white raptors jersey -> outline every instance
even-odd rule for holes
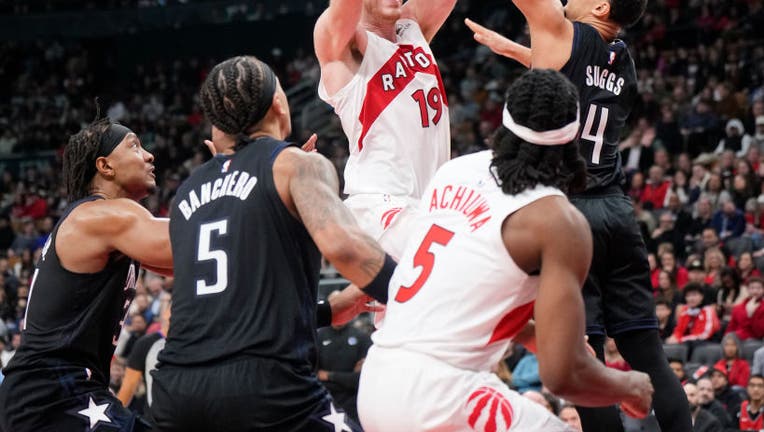
[[[510,214],[539,199],[549,196],[565,196],[558,189],[540,186],[517,195],[504,194],[492,174],[490,167],[492,151],[485,151],[455,159],[440,168],[420,201],[419,218],[390,283],[385,323],[373,336],[374,343],[383,348],[397,348],[423,353],[460,368],[487,372],[500,360],[508,348],[509,340],[531,319],[538,286],[538,277],[528,275],[515,264],[507,251],[501,234],[503,222]]]
[[[319,84],[319,96],[331,105],[340,118],[343,129],[349,141],[350,154],[344,173],[346,194],[384,194],[419,198],[435,172],[450,156],[450,136],[448,107],[442,80],[431,50],[416,21],[405,19],[397,22],[395,44],[368,31],[368,43],[359,70],[349,83],[331,97],[327,93],[322,80]]]

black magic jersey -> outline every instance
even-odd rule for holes
[[[574,22],[574,39],[570,59],[560,71],[569,78],[579,91],[581,125],[579,145],[581,153],[587,163],[587,192],[621,184],[624,179],[618,147],[621,132],[630,112],[637,93],[637,83],[634,62],[624,42],[620,39],[608,44],[592,26],[579,22]]]
[[[170,230],[175,270],[172,310],[172,321],[165,348],[159,355],[160,365],[194,366],[244,356],[251,356],[289,362],[307,371],[312,370],[316,359],[315,336],[315,309],[320,266],[320,252],[299,220],[291,215],[275,189],[272,166],[276,156],[289,144],[264,136],[248,143],[231,156],[219,155],[198,168],[179,189],[171,211]]]
[[[21,345],[5,370],[5,374],[9,375],[19,370],[51,369],[65,367],[86,368],[89,380],[107,387],[109,382],[110,364],[121,328],[129,306],[135,294],[135,281],[140,264],[117,252],[112,255],[104,269],[96,273],[84,274],[71,272],[63,267],[56,252],[56,236],[61,223],[80,204],[101,198],[92,196],[72,204],[55,227],[44,247],[30,289],[28,305],[22,329]]]

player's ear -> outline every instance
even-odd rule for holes
[[[114,177],[115,174],[114,169],[110,163],[107,157],[101,157],[97,158],[95,162],[97,172],[98,172],[107,177]]]
[[[602,0],[595,3],[591,13],[596,17],[600,19],[606,19],[609,15],[611,6],[609,0]]]
[[[271,108],[275,113],[281,116],[288,114],[285,97],[283,101],[278,92],[274,92]]]

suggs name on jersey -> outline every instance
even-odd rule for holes
[[[613,93],[619,96],[625,83],[625,79],[621,77],[609,70],[596,65],[595,66],[589,65],[586,68],[586,85],[592,87],[596,87]]]
[[[221,178],[202,184],[198,193],[193,189],[188,192],[188,196],[181,201],[178,206],[186,220],[189,220],[194,212],[204,205],[224,196],[233,196],[245,201],[257,183],[257,178],[244,171],[235,171]]]

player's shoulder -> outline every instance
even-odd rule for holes
[[[588,222],[582,213],[570,203],[565,195],[551,194],[542,197],[532,202],[518,211],[518,216],[522,217],[523,228],[539,233],[540,237],[548,239],[553,242],[565,241],[581,237],[582,234],[589,235],[590,229]]]
[[[134,200],[126,198],[117,198],[113,199],[99,199],[83,203],[74,208],[60,226],[65,229],[71,229],[75,231],[90,234],[108,234],[120,231],[132,224],[140,217],[149,217],[150,214],[147,209]]]

